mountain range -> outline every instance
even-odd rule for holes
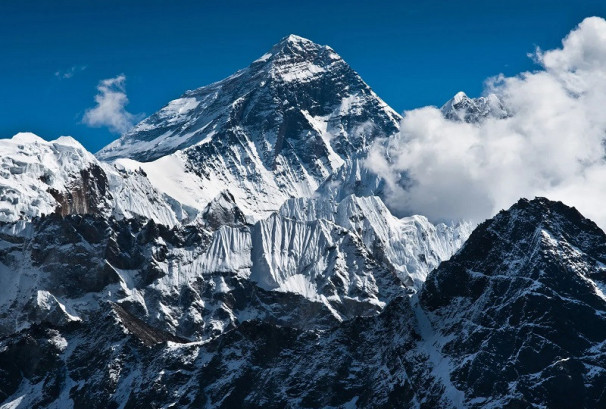
[[[424,216],[398,213],[384,181],[367,166],[369,150],[398,134],[400,118],[333,49],[290,34],[246,68],[221,81],[183,94],[93,156],[70,136],[48,141],[28,132],[0,142],[0,408],[395,408],[605,408],[606,404],[606,235],[575,209],[544,198],[524,199],[476,227],[464,219],[434,224]],[[472,99],[460,92],[441,108],[445,119],[472,123],[508,117],[508,107],[495,95]],[[402,186],[410,182],[408,175],[402,175]]]

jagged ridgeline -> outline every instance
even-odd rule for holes
[[[399,118],[332,49],[291,34],[248,67],[219,82],[183,94],[94,156],[70,137],[48,142],[27,132],[0,142],[0,408],[208,408],[577,407],[604,408],[604,373],[606,241],[601,230],[574,210],[546,200],[522,201],[478,227],[461,249],[473,226],[468,222],[433,224],[421,215],[393,215],[383,181],[364,166],[371,144],[397,134]],[[472,122],[508,116],[506,107],[494,96],[473,100],[459,93],[441,109],[446,119]]]

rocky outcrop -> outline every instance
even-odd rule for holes
[[[49,188],[49,192],[54,198],[58,204],[55,212],[63,216],[74,214],[103,214],[107,205],[107,201],[112,199],[109,189],[108,179],[102,168],[96,164],[92,164],[88,168],[80,170],[80,177],[70,182],[66,187],[65,191],[61,192],[53,188]]]

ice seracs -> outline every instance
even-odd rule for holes
[[[280,214],[296,220],[309,221],[321,219],[328,220],[352,232],[359,237],[366,247],[378,259],[387,264],[398,277],[411,289],[418,289],[425,279],[426,275],[442,261],[449,258],[460,247],[472,230],[472,225],[468,223],[461,223],[449,226],[442,224],[434,225],[421,215],[401,218],[394,217],[378,196],[358,197],[350,194],[339,202],[321,198],[303,198],[287,200],[280,210]]]

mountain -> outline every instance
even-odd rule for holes
[[[434,225],[422,216],[394,217],[379,197],[370,196],[374,191],[342,190],[340,197],[314,187],[332,184],[341,167],[368,173],[362,163],[372,140],[397,131],[397,116],[331,48],[291,35],[273,47],[269,53],[224,81],[185,94],[197,101],[209,97],[207,103],[184,105],[174,101],[95,157],[69,136],[48,142],[28,132],[0,142],[3,182],[0,186],[3,253],[0,257],[4,292],[0,299],[0,335],[8,335],[29,327],[92,319],[109,305],[179,339],[204,342],[253,319],[304,329],[325,329],[357,316],[378,314],[396,296],[417,291],[428,272],[455,252],[470,233],[471,224]],[[299,192],[274,182],[283,176],[276,162],[288,167],[291,180],[304,163],[307,182],[317,161],[330,164]],[[270,179],[247,178],[258,162]],[[143,141],[155,132],[162,136],[153,150]],[[262,162],[261,147],[269,149],[271,161]],[[256,203],[260,196],[272,201],[270,208]],[[110,152],[127,156],[105,161]],[[212,174],[226,176],[222,181],[202,176]],[[213,135],[206,133],[212,112]],[[190,107],[185,121],[183,107]],[[153,156],[153,162],[138,162]],[[254,189],[242,188],[248,182]]]
[[[321,334],[363,317],[377,316],[396,300],[419,290],[428,273],[461,246],[471,231],[470,223],[433,224],[421,216],[394,217],[378,195],[380,182],[363,166],[366,154],[374,140],[396,134],[399,118],[332,49],[290,35],[245,69],[224,80],[187,93],[147,119],[95,157],[69,136],[48,142],[28,132],[0,141],[0,379],[0,407],[138,407],[157,398],[138,399],[134,391],[154,393],[142,373],[155,377],[168,371],[166,348],[199,348],[208,345],[231,345],[233,335],[259,327],[276,334]],[[369,181],[366,188],[353,180],[360,173]],[[193,356],[176,352],[179,361]],[[348,176],[340,188],[336,188],[342,175]]]
[[[397,134],[400,116],[379,98],[347,63],[329,47],[320,45],[290,34],[248,67],[221,81],[186,93],[140,123],[130,132],[97,153],[97,157],[104,160],[117,160],[127,168],[144,170],[156,188],[189,206],[200,209],[225,189],[229,190],[239,208],[254,221],[264,218],[278,209],[283,202],[292,197],[311,196],[321,183],[346,163],[365,154],[374,139]]]
[[[48,142],[30,133],[0,141],[4,173],[0,191],[7,241],[22,243],[4,262],[8,276],[5,281],[11,290],[0,302],[0,325],[7,333],[40,321],[38,310],[44,302],[29,302],[41,295],[76,317],[94,315],[99,303],[113,302],[179,337],[204,340],[253,318],[266,317],[270,310],[280,321],[296,305],[309,303],[314,311],[322,311],[320,318],[310,317],[305,325],[325,325],[364,314],[376,314],[400,291],[416,292],[429,271],[455,252],[470,233],[471,224],[434,225],[421,216],[395,218],[379,197],[371,197],[373,190],[345,190],[354,183],[344,182],[339,196],[312,187],[333,185],[339,170],[345,167],[369,174],[361,163],[372,139],[397,131],[397,117],[332,49],[291,35],[273,47],[270,53],[228,79],[186,94],[198,99],[213,93],[213,104],[192,107],[186,133],[181,127],[171,128],[176,117],[168,115],[175,102],[142,122],[135,130],[101,152],[101,158],[115,146],[134,146],[131,156],[166,154],[152,162],[139,162],[126,156],[108,162],[93,156],[71,137]],[[270,145],[274,159],[295,167],[306,154],[311,162],[323,156],[324,148],[310,152],[310,143],[327,148],[345,164],[328,169],[303,191],[272,190],[278,173],[270,165],[271,181],[251,178],[253,189],[242,189],[254,164],[247,159],[258,154],[259,141],[268,146],[270,133],[281,129],[281,136]],[[153,122],[166,146],[178,139],[183,149],[136,151]],[[75,284],[62,281],[65,270],[82,272],[84,264],[88,268],[82,280],[95,283],[83,292]],[[210,112],[222,112],[213,124],[218,131],[203,143],[181,136],[206,132]],[[173,294],[187,292],[196,306],[177,304]],[[250,292],[262,291],[269,299],[250,307]],[[70,258],[70,250],[79,252],[73,263],[53,264],[58,257]],[[235,101],[246,101],[246,114],[235,115]],[[326,122],[321,134],[309,115]],[[264,196],[273,203],[265,209],[255,201]],[[210,157],[193,158],[206,148],[213,147]],[[220,181],[198,175],[214,173],[228,178]],[[308,206],[326,211],[311,213],[300,210]],[[89,226],[85,234],[78,231],[80,224]],[[37,242],[36,237],[48,237],[47,244]],[[35,252],[24,244],[36,242]],[[236,153],[250,148],[249,156]],[[244,139],[231,137],[237,131]],[[56,238],[46,231],[59,232]]]
[[[477,408],[498,407],[603,408],[606,379],[604,341],[606,337],[606,300],[604,296],[606,249],[606,235],[592,222],[582,217],[575,209],[541,198],[521,201],[476,228],[460,252],[431,273],[419,293],[409,297],[403,294],[391,300],[380,314],[346,320],[327,329],[301,328],[258,319],[250,320],[206,342],[190,342],[145,323],[115,304],[105,303],[94,321],[74,319],[37,324],[0,340],[0,394],[13,407],[124,407],[212,407],[221,408],[350,407],[369,408],[412,407]]]
[[[459,92],[451,99],[444,104],[441,108],[443,115],[448,119],[456,121],[463,121],[469,123],[477,123],[489,117],[499,119],[506,118],[509,114],[506,107],[501,98],[494,94],[489,94],[485,97],[474,98],[470,98],[463,92]]]

